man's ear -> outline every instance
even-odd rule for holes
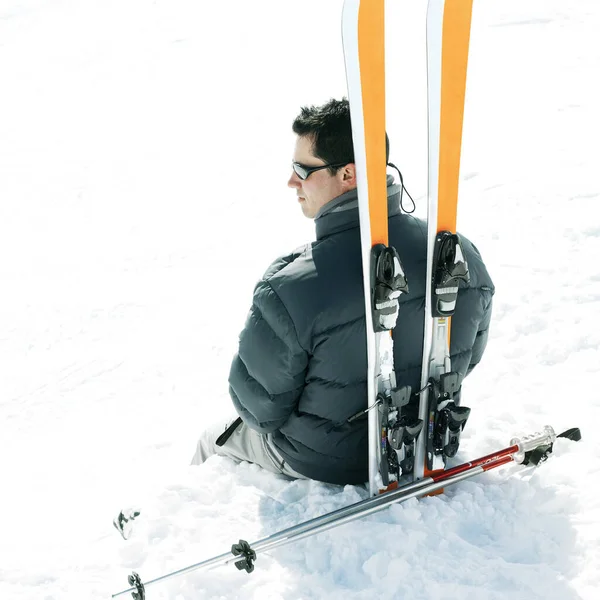
[[[356,176],[356,165],[353,163],[348,163],[342,170],[342,181],[349,187],[354,187],[357,185]]]

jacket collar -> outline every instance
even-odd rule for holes
[[[359,227],[358,193],[356,188],[335,198],[322,207],[315,217],[316,235],[317,240],[339,232],[345,230]],[[401,186],[393,183],[393,177],[388,174],[387,179],[388,211],[388,217],[401,213],[400,204]]]

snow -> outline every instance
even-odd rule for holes
[[[223,553],[241,538],[252,542],[295,524],[365,498],[365,489],[286,479],[215,456],[201,467],[188,467],[200,431],[232,414],[225,381],[256,280],[272,259],[315,237],[313,223],[303,218],[286,184],[293,145],[290,125],[301,104],[322,102],[346,93],[340,37],[341,0],[194,2],[190,0],[3,0],[0,9],[0,502],[0,597],[12,600],[101,599],[127,588],[127,575],[135,569],[145,581]],[[251,576],[229,566],[167,580],[147,588],[147,599],[405,598],[410,599],[593,599],[600,585],[600,501],[596,489],[600,468],[598,376],[600,372],[600,214],[598,85],[600,8],[594,0],[566,4],[557,0],[486,2],[475,2],[464,133],[459,229],[478,245],[497,285],[494,322],[485,359],[465,384],[464,396],[473,411],[458,458],[466,460],[507,446],[510,438],[552,424],[557,431],[580,425],[582,442],[557,441],[553,458],[535,471],[508,466],[451,487],[441,496],[412,501],[260,556]],[[408,188],[423,215],[426,178],[424,3],[388,3],[388,123],[392,161],[400,166]],[[124,542],[112,526],[112,518],[127,505],[141,508],[131,539]]]

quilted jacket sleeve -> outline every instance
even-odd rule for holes
[[[262,433],[268,433],[280,428],[294,411],[304,387],[308,356],[299,343],[294,325],[288,312],[268,281],[262,280],[257,285],[254,292],[253,303],[239,341],[239,349],[233,360],[229,376],[230,394],[236,410],[248,426]]]
[[[480,322],[472,350],[471,359],[468,366],[467,375],[472,371],[482,358],[487,344],[488,336],[492,313],[492,301],[491,296],[485,307],[483,317]]]

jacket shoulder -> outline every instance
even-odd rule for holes
[[[297,259],[305,254],[310,252],[310,244],[306,244],[295,249],[290,253],[280,256],[271,263],[265,272],[262,277],[263,280],[268,281],[278,273],[294,262]]]
[[[362,285],[362,269],[359,234],[358,230],[342,232],[304,246],[301,253],[296,252],[289,255],[293,260],[279,262],[279,270],[271,270],[268,282],[281,301],[295,325],[302,344],[305,348],[310,348],[314,341],[314,336],[322,332],[360,318],[364,313]]]

